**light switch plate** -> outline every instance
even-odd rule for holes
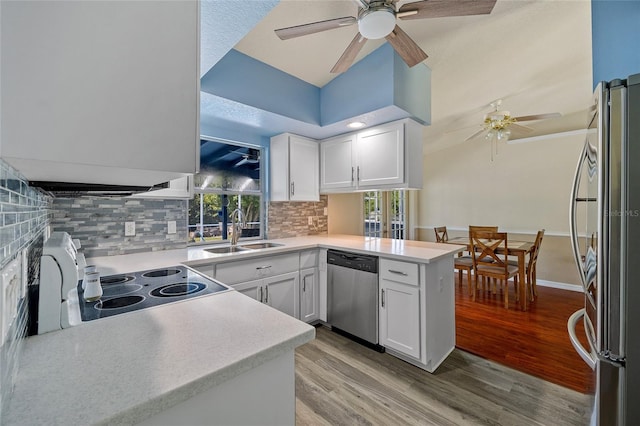
[[[308,225],[313,225],[313,218],[314,217],[310,216],[308,218]]]
[[[176,226],[176,221],[168,221],[168,234],[176,234],[177,231]]]
[[[135,236],[136,232],[135,231],[135,221],[131,221],[129,222],[125,222],[125,236]]]

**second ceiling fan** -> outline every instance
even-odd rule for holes
[[[349,16],[284,28],[276,29],[275,32],[281,40],[285,40],[351,25],[357,23],[359,31],[331,70],[331,73],[340,73],[345,71],[349,68],[368,39],[378,39],[385,38],[408,66],[412,67],[426,59],[427,55],[396,23],[397,19],[404,20],[490,14],[497,0],[428,0],[406,3],[396,9],[397,0],[352,0],[358,3],[358,12],[357,17]]]

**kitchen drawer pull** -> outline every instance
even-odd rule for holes
[[[396,270],[393,270],[389,269],[388,272],[390,272],[390,273],[404,276],[408,276],[409,275],[405,272],[400,271]]]
[[[267,304],[269,303],[269,290],[268,283],[265,287],[265,299],[264,303]]]
[[[351,170],[351,182],[354,182],[354,167],[352,167]]]
[[[357,166],[357,180],[359,183],[360,179],[360,168],[361,167]]]
[[[381,304],[384,309],[385,301],[385,291],[383,288],[381,291]]]
[[[267,269],[271,268],[271,265],[264,265],[266,266],[262,266],[256,267],[256,270],[260,270]]]
[[[260,293],[259,300],[261,302],[263,302],[263,292],[262,287],[259,287],[259,295]]]
[[[295,189],[294,182],[291,182],[291,195],[294,195],[295,193]]]

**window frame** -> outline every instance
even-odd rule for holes
[[[252,148],[260,151],[260,191],[252,191],[228,190],[216,188],[208,188],[194,187],[194,198],[203,194],[230,195],[244,195],[259,196],[259,201],[260,211],[259,218],[260,224],[259,228],[260,232],[258,236],[250,237],[241,237],[240,241],[260,240],[265,238],[266,234],[266,189],[267,183],[265,179],[266,175],[265,167],[267,162],[266,149],[264,146],[204,136],[200,135],[200,139],[203,140],[227,144],[236,146]],[[191,242],[187,240],[187,246],[214,245],[222,245],[230,243],[230,239],[222,240],[216,241],[197,241]],[[187,234],[188,236],[192,225],[189,222],[189,211],[192,200],[188,200],[186,208],[187,222]],[[200,217],[202,223],[202,214]]]

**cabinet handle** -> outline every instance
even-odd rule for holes
[[[265,287],[265,299],[264,303],[267,304],[269,303],[269,290],[268,283]]]
[[[385,303],[385,291],[383,288],[381,291],[381,304],[384,309]]]
[[[395,270],[390,270],[389,268],[388,272],[390,272],[390,273],[404,276],[408,276],[408,274],[404,272]]]
[[[352,169],[351,172],[351,182],[354,182],[354,171],[355,173],[354,167],[350,168]]]
[[[263,292],[262,287],[259,287],[259,295],[260,293],[259,300],[261,302],[263,302]]]
[[[294,195],[295,193],[295,189],[294,182],[291,182],[291,195]]]
[[[306,292],[306,277],[307,276],[303,277],[303,292]]]
[[[262,266],[256,267],[256,270],[261,270],[271,268],[271,265],[266,265]]]
[[[359,183],[360,179],[360,168],[361,167],[357,166],[357,180]]]

